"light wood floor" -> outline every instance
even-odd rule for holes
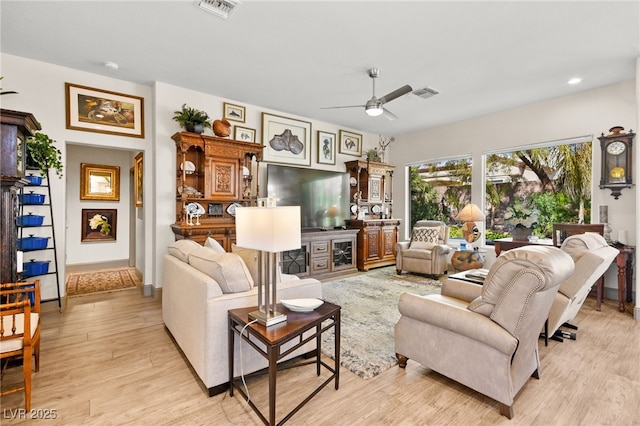
[[[342,368],[339,391],[330,384],[288,421],[293,425],[640,425],[640,327],[629,314],[617,312],[614,301],[606,301],[601,312],[594,311],[594,299],[589,299],[574,322],[579,328],[577,341],[553,342],[546,348],[541,340],[542,379],[529,381],[517,397],[514,406],[515,418],[510,420],[500,416],[495,402],[411,361],[406,370],[394,367],[373,379],[364,380]],[[49,425],[146,425],[261,425],[260,420],[239,396],[229,397],[228,392],[208,399],[162,324],[160,300],[141,296],[137,288],[112,293],[69,298],[64,313],[58,312],[54,303],[44,304],[40,373],[34,373],[32,405],[33,410],[55,410],[57,419],[39,422]],[[301,390],[315,383],[314,367],[285,370],[279,377],[279,409],[292,408],[303,396]],[[23,393],[2,397],[2,425],[29,424],[29,420],[11,419],[12,411],[23,407]],[[264,378],[250,384],[251,398],[265,408]],[[21,375],[14,367],[3,380],[4,387]]]

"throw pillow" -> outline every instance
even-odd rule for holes
[[[176,241],[167,247],[168,253],[186,263],[188,263],[188,257],[190,253],[194,250],[203,247],[196,242],[192,240],[186,239],[182,239]]]
[[[415,227],[413,230],[410,246],[411,249],[423,249],[430,250],[434,248],[438,243],[439,239],[440,227]]]
[[[235,293],[247,291],[251,289],[253,285],[253,280],[244,262],[237,254],[231,253],[218,253],[207,247],[201,247],[189,253],[189,264],[196,269],[204,273],[214,279],[218,284],[223,293]]]
[[[232,244],[232,252],[240,256],[244,262],[248,269],[255,285],[259,282],[258,269],[258,251],[253,249],[249,249],[237,246],[236,244]],[[279,256],[278,257],[278,266],[276,270],[276,281],[281,283],[282,279]]]
[[[221,253],[225,253],[226,252],[224,248],[218,243],[218,241],[210,237],[208,237],[205,242],[204,246],[212,249],[217,252]]]

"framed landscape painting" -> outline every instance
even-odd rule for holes
[[[311,166],[311,122],[284,117],[262,112],[262,142],[264,146],[263,155],[263,161],[293,165],[300,165]]]
[[[117,135],[144,138],[144,101],[142,97],[77,85],[70,83],[65,83],[66,95],[66,128],[69,129]]]

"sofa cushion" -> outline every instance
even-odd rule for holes
[[[250,273],[241,257],[234,253],[219,253],[207,247],[201,247],[189,253],[189,264],[193,267],[214,279],[220,287],[223,293],[236,293],[250,290],[253,285],[253,280]]]
[[[208,247],[219,253],[224,253],[226,252],[224,248],[218,243],[218,241],[210,237],[208,237],[205,242],[203,246]]]
[[[232,253],[234,253],[241,257],[247,267],[255,285],[259,282],[258,265],[258,251],[253,249],[249,249],[237,246],[236,244],[232,244]],[[276,282],[283,282],[283,275],[281,272],[279,257],[278,255],[278,266],[276,270]]]
[[[413,230],[410,246],[411,249],[423,249],[430,250],[438,244],[438,241],[440,229],[437,227],[414,227]]]
[[[194,250],[203,247],[196,242],[192,240],[185,239],[181,239],[174,242],[168,246],[168,253],[186,263],[188,263],[188,257],[190,253]]]

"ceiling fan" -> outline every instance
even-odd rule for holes
[[[372,78],[373,86],[373,96],[363,105],[340,106],[332,107],[325,107],[321,109],[351,108],[364,107],[367,115],[374,116],[384,115],[388,120],[394,120],[398,118],[395,114],[386,109],[383,105],[412,91],[411,86],[405,85],[391,92],[380,98],[375,97],[375,80],[380,74],[379,68],[372,68],[368,70],[368,75]]]

